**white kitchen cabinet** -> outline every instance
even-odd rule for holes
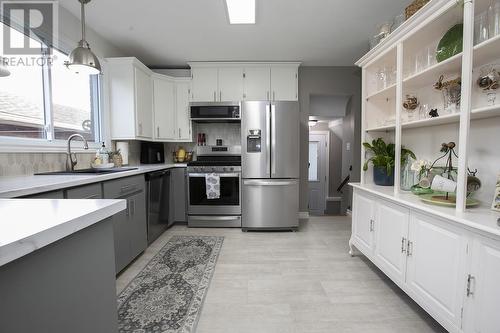
[[[294,101],[298,101],[298,68],[301,63],[240,63],[194,62],[190,64],[192,72],[192,87],[191,100],[197,102],[219,102],[238,101],[245,100],[249,101],[253,100]]]
[[[218,70],[218,101],[222,102],[233,101],[239,101],[243,99],[244,89],[244,84],[243,71],[244,71],[242,67],[219,67]]]
[[[274,101],[294,101],[298,100],[298,68],[295,66],[288,66],[276,65],[271,67],[271,99]]]
[[[195,102],[214,102],[218,101],[218,67],[197,67],[192,69],[192,85],[191,100]]]
[[[176,113],[175,92],[175,83],[169,78],[162,75],[156,75],[153,77],[154,95],[154,138],[158,140],[163,140],[176,139],[176,121],[175,117]]]
[[[109,85],[110,120],[111,134],[111,139],[116,140],[153,140],[153,101],[152,80],[150,70],[135,58],[108,58],[106,62],[106,79]]]
[[[145,138],[152,138],[152,127],[153,123],[152,114],[152,79],[150,74],[142,69],[136,67],[134,70],[135,74],[136,112],[136,132],[138,137]]]
[[[460,327],[462,311],[464,284],[466,272],[467,237],[465,236],[462,228],[457,228],[446,222],[431,216],[412,212],[408,240],[407,284],[410,294],[416,301],[428,311],[434,314],[435,318],[448,328],[453,327]]]
[[[409,209],[401,206],[386,202],[380,202],[377,206],[375,236],[375,259],[378,263],[379,267],[394,281],[399,284],[405,283],[406,273],[407,250],[409,220],[410,216]]]
[[[369,256],[373,252],[374,244],[374,237],[373,233],[375,229],[375,209],[376,203],[373,198],[363,195],[356,195],[354,199],[353,212],[353,237],[355,238],[356,244],[365,255]]]
[[[465,332],[484,333],[498,333],[500,330],[500,318],[499,314],[500,304],[500,241],[484,237],[477,237],[474,241],[472,248],[472,254],[471,258],[472,268],[467,280],[466,292],[467,300],[467,316],[464,324]]]
[[[190,84],[189,80],[179,80],[175,83],[176,99],[175,119],[176,123],[176,140],[181,141],[192,141],[192,126],[190,118],[189,100],[190,88]]]
[[[271,82],[270,81],[270,72],[271,68],[268,66],[249,66],[244,69],[244,100],[249,101],[264,101],[270,99]]]

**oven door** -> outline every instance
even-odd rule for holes
[[[241,215],[241,173],[217,173],[220,177],[220,198],[216,199],[208,199],[206,193],[205,173],[188,173],[188,196],[189,200],[188,211],[189,215]]]

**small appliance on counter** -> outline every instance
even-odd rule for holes
[[[164,143],[152,142],[141,142],[140,162],[143,164],[158,164],[165,163],[164,147]]]
[[[188,163],[188,227],[241,227],[241,146],[198,146],[196,152],[197,156],[197,160]],[[219,189],[215,195],[211,195],[207,189],[207,183],[212,181],[219,182]],[[208,184],[209,189],[212,184]]]

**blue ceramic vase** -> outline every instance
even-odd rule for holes
[[[385,186],[393,186],[394,184],[394,166],[392,169],[390,174],[388,174],[387,169],[386,167],[374,167],[373,170],[373,174],[374,182],[376,185]]]

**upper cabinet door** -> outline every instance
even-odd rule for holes
[[[184,141],[192,141],[192,134],[190,117],[189,112],[189,100],[190,86],[189,82],[176,82],[176,108],[177,130],[177,137],[176,139]]]
[[[214,67],[198,67],[192,69],[192,101],[199,102],[215,102],[219,100],[218,91],[218,69]]]
[[[135,100],[136,122],[136,136],[150,139],[153,137],[152,132],[153,120],[152,116],[153,110],[153,103],[152,80],[151,75],[136,67],[134,68],[135,80]]]
[[[249,67],[245,68],[244,73],[244,91],[243,100],[248,101],[264,101],[270,99],[270,67],[266,66],[267,67]]]
[[[410,296],[430,312],[441,318],[443,326],[450,331],[459,331],[461,323],[461,311],[463,302],[465,273],[465,261],[467,250],[467,238],[464,227],[456,227],[448,223],[427,215],[412,212],[409,233],[407,272],[407,283],[410,292]]]
[[[154,78],[153,82],[154,92],[153,90],[154,100],[154,120],[155,125],[154,130],[154,135],[155,139],[175,139],[175,106],[174,83],[169,80],[158,78]]]
[[[233,67],[223,67],[218,69],[218,81],[219,93],[217,97],[219,101],[223,102],[232,101],[239,101],[243,99],[243,68]]]
[[[281,66],[271,66],[271,100],[276,101],[298,101],[298,71],[297,67]]]

